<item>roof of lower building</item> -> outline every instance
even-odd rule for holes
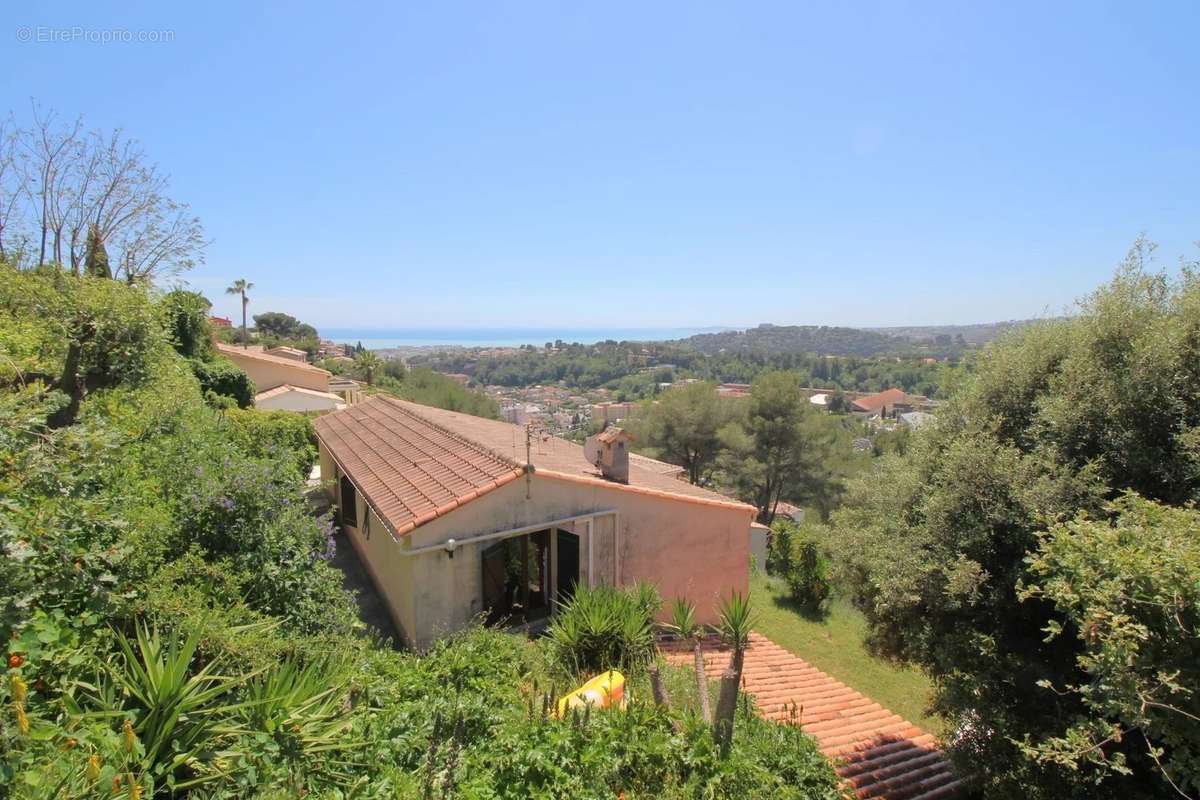
[[[219,342],[215,345],[221,353],[231,358],[240,357],[268,363],[286,366],[294,369],[315,372],[330,375],[328,371],[319,368],[305,362],[282,356],[273,355],[262,350],[261,346],[244,348]]]
[[[858,411],[877,411],[885,407],[909,402],[909,396],[900,388],[891,388],[881,392],[854,400],[852,405]]]
[[[318,436],[327,451],[393,533],[399,536],[525,474],[527,433],[525,427],[413,403],[378,394],[362,402],[313,420]],[[630,461],[628,484],[607,481],[586,458],[582,446],[547,434],[535,434],[529,443],[529,462],[538,476],[602,485],[622,491],[638,492],[754,512],[754,508]]]
[[[308,396],[331,400],[340,404],[345,402],[341,396],[333,393],[293,386],[289,384],[282,384],[282,385],[260,393],[255,396],[255,403],[275,398],[290,393],[298,393]]]

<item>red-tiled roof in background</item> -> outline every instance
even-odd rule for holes
[[[866,396],[854,401],[853,406],[856,410],[871,412],[877,411],[887,406],[893,406],[897,404],[904,404],[909,402],[908,395],[902,390],[898,388],[891,388],[875,394]]]

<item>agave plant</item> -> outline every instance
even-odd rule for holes
[[[711,724],[712,718],[706,672],[702,647],[703,628],[697,624],[694,606],[684,598],[677,598],[673,604],[671,628],[684,640],[691,642],[694,656],[697,693],[701,716],[706,724]]]
[[[246,730],[271,737],[277,745],[271,763],[263,768],[282,767],[287,771],[285,782],[289,790],[299,797],[314,788],[306,785],[306,774],[319,764],[324,777],[350,779],[349,762],[342,757],[359,744],[346,736],[353,720],[345,711],[348,693],[348,672],[343,664],[333,659],[319,659],[305,664],[295,658],[289,658],[247,683],[242,695],[244,701],[237,714]]]
[[[137,625],[134,640],[118,630],[115,636],[120,654],[113,662],[104,664],[94,683],[79,683],[64,699],[68,713],[84,720],[104,719],[121,726],[130,763],[137,762],[137,770],[153,786],[161,782],[174,791],[226,778],[229,764],[242,754],[227,748],[240,732],[229,721],[241,705],[233,700],[235,690],[254,674],[222,675],[220,659],[198,666],[192,662],[199,643],[199,633],[190,634],[182,644],[172,638],[168,644],[155,628]]]
[[[566,671],[573,674],[594,673],[610,669],[630,671],[642,668],[652,659],[655,647],[654,630],[646,606],[641,603],[637,592],[624,592],[605,585],[594,587],[578,587],[572,599],[559,611],[548,631],[548,640],[556,661]]]

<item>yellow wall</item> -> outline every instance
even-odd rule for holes
[[[285,384],[324,392],[328,392],[329,376],[327,372],[310,367],[294,366],[284,363],[273,362],[238,353],[232,349],[225,349],[221,352],[226,355],[254,381],[256,388],[260,393]]]

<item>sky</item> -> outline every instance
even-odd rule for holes
[[[191,205],[211,240],[203,263],[185,277],[226,316],[241,312],[221,290],[237,277],[254,282],[250,312],[285,311],[319,327],[742,326],[761,322],[869,326],[986,322],[1060,312],[1073,300],[1106,280],[1140,231],[1158,243],[1161,267],[1199,255],[1200,223],[1200,3],[671,2],[287,3],[100,3],[9,4],[0,23],[0,94],[19,121],[29,119],[30,99],[98,129],[124,128],[171,177],[171,195]],[[133,41],[98,41],[106,31],[130,31]]]

